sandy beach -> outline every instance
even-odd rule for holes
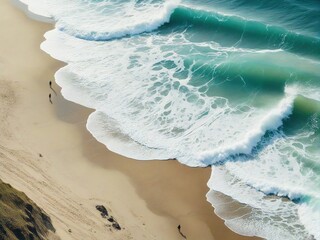
[[[85,127],[87,116],[92,111],[67,101],[60,94],[60,89],[54,82],[54,74],[63,64],[55,60],[39,49],[40,43],[44,40],[43,34],[54,26],[31,20],[8,0],[3,0],[0,9],[0,119],[2,123],[0,127],[0,179],[25,193],[51,216],[57,235],[62,239],[100,239],[163,239],[168,240],[183,239],[177,229],[178,224],[182,225],[182,231],[188,239],[203,240],[215,239],[220,240],[249,239],[231,232],[214,213],[213,209],[204,196],[208,190],[206,184],[211,173],[210,168],[203,169],[186,167],[175,161],[135,161],[118,155],[107,150],[105,146],[97,142],[87,131]],[[119,231],[105,225],[109,224],[94,207],[103,204],[123,228]],[[49,88],[49,81],[53,82],[52,86],[57,95]],[[49,92],[52,96],[52,105],[49,101]]]

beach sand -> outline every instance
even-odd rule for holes
[[[176,227],[181,224],[181,229],[188,239],[203,240],[215,239],[219,240],[249,239],[231,232],[214,213],[205,196],[208,190],[206,185],[211,172],[210,168],[203,169],[186,167],[175,161],[136,161],[118,155],[109,151],[89,134],[85,127],[87,116],[92,111],[67,101],[60,94],[60,90],[54,82],[54,74],[63,64],[53,59],[38,48],[44,39],[43,34],[52,28],[52,25],[31,20],[8,0],[2,0],[0,10],[0,118],[0,179],[25,193],[51,216],[55,228],[61,239],[93,240],[110,239],[160,239],[169,240],[182,239]],[[101,217],[95,206],[101,204],[106,206],[111,215],[115,217],[123,229],[119,231],[107,226],[109,222]],[[48,87],[51,80],[57,95]],[[52,105],[49,101],[48,94],[52,93]]]

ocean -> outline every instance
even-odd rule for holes
[[[208,184],[207,200],[213,205],[215,213],[224,220],[228,227],[239,234],[275,240],[295,240],[320,239],[320,27],[320,0],[180,0],[21,0],[35,14],[51,19],[55,24],[55,28],[47,33],[40,48],[55,58],[68,64],[55,74],[56,81],[62,88],[62,94],[66,99],[96,110],[88,117],[87,128],[95,138],[111,150],[125,156],[139,160],[162,160],[173,159],[191,167],[212,167],[212,174]]]

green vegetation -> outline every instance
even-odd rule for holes
[[[54,232],[55,230],[51,222],[51,218],[33,202],[23,193],[12,188],[9,184],[5,184],[0,179],[0,240],[41,240],[45,239],[49,230]]]

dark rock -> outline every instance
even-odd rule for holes
[[[110,215],[109,217],[109,214],[106,208],[102,205],[96,205],[96,208],[99,212],[100,210],[101,215],[103,218],[107,218],[107,219],[111,224],[112,222],[112,225],[108,224],[106,224],[106,226],[111,227],[112,227],[117,230],[121,230],[121,228],[120,224],[116,221],[114,217]],[[111,231],[111,228],[110,229]]]
[[[103,218],[107,218],[109,215],[109,214],[106,208],[102,205],[97,205],[96,208],[99,212],[100,210],[101,215]]]
[[[112,225],[113,228],[117,230],[121,230],[121,226],[116,222],[115,221]]]

